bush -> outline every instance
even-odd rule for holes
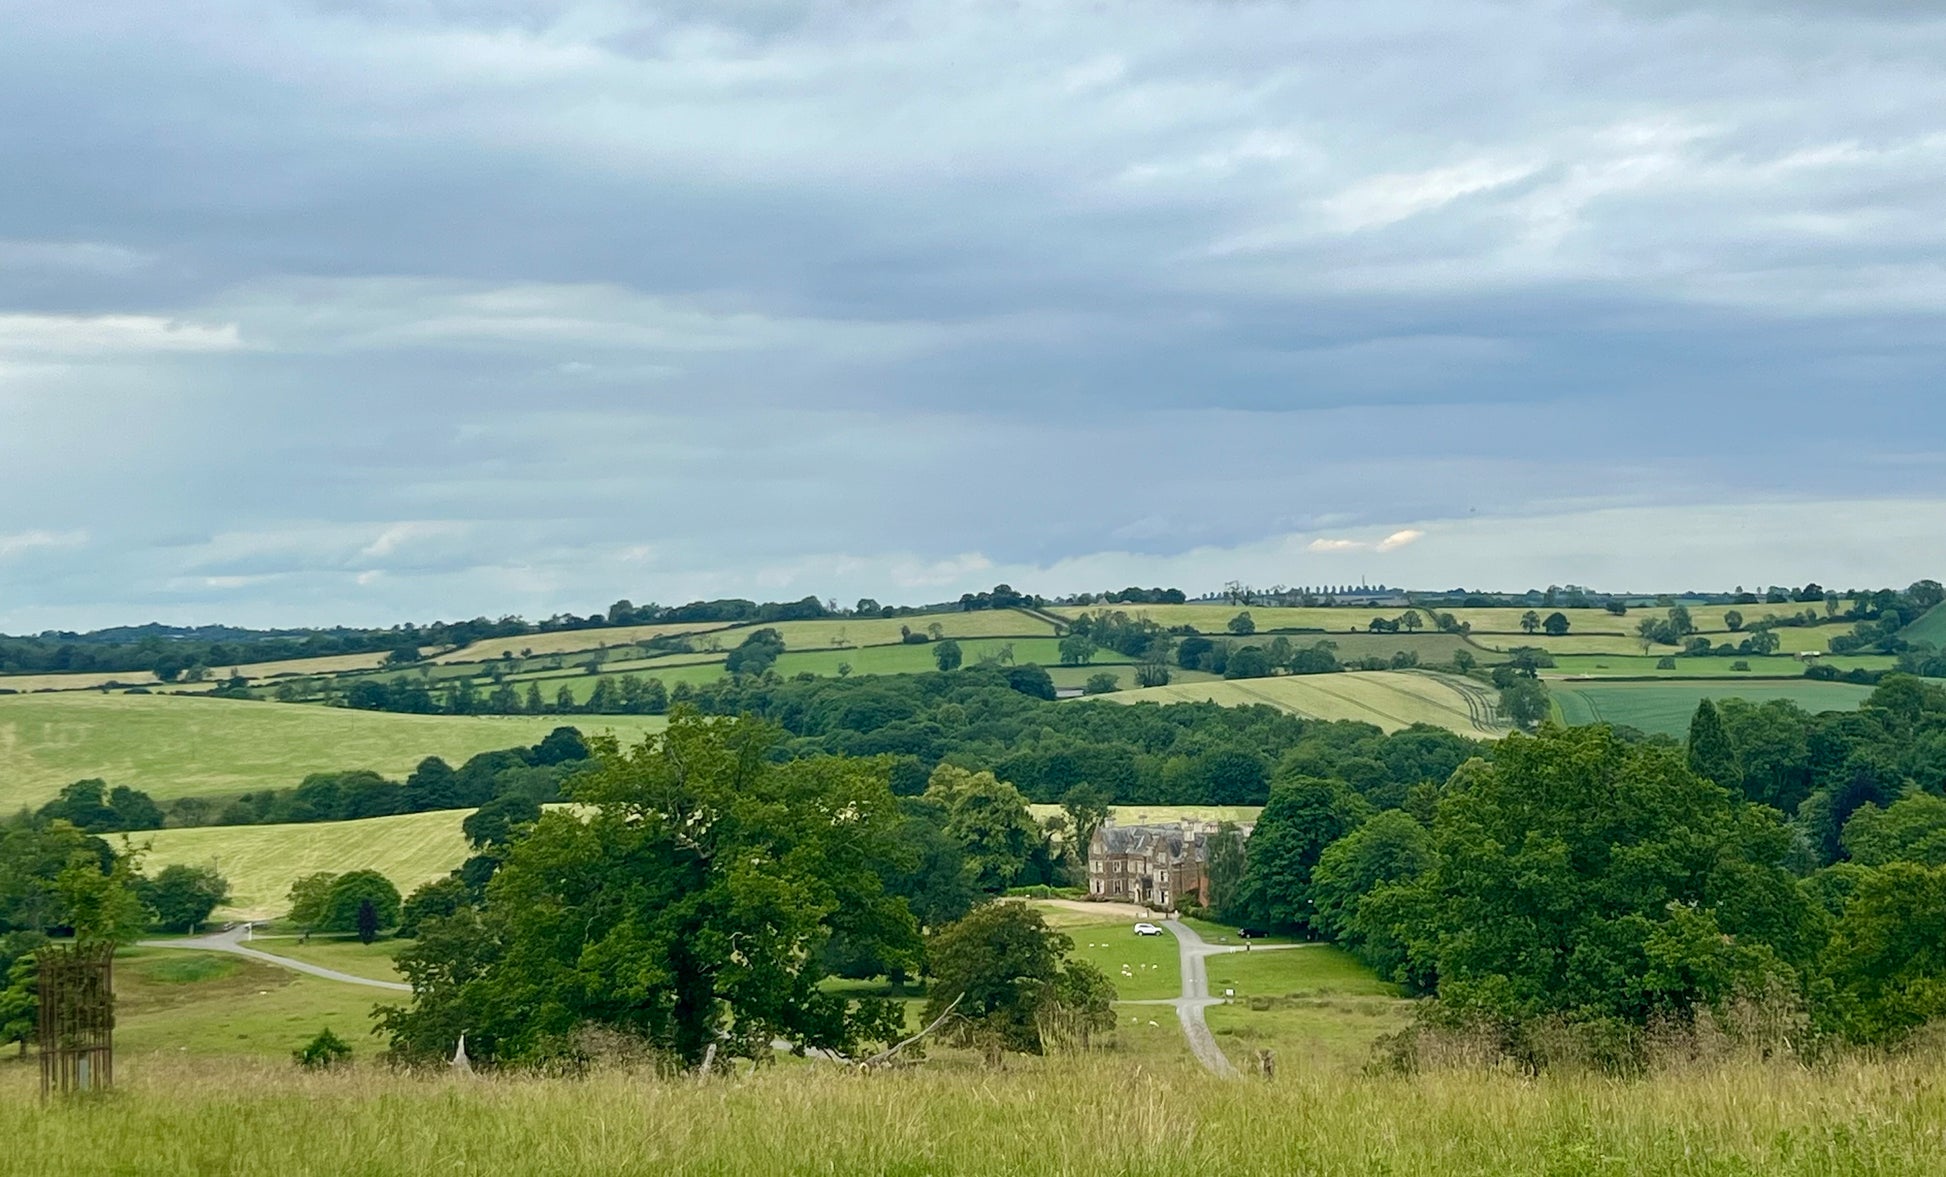
[[[325,1028],[307,1045],[293,1053],[293,1059],[301,1067],[311,1070],[327,1069],[349,1061],[352,1052],[350,1047],[329,1029]]]
[[[1730,667],[1731,671],[1749,671],[1751,668],[1749,661],[1740,659],[1732,663]]]
[[[1119,688],[1118,679],[1113,673],[1103,672],[1089,676],[1084,685],[1083,692],[1087,695],[1097,695],[1116,692]]]
[[[1658,659],[1655,667],[1660,670],[1675,670],[1677,665],[1675,657],[1666,655]]]

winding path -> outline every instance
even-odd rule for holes
[[[330,980],[399,992],[411,992],[409,984],[363,977],[246,947],[242,942],[246,929],[239,927],[225,932],[187,939],[162,941],[138,941],[138,947],[226,952],[298,972]]]

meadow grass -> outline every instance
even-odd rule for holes
[[[1206,700],[1229,706],[1264,704],[1310,718],[1369,722],[1389,732],[1421,722],[1473,736],[1497,736],[1505,731],[1493,718],[1493,695],[1483,685],[1462,679],[1415,670],[1341,673],[1180,684],[1098,696],[1116,703],[1154,702],[1163,703]]]
[[[1166,930],[1156,936],[1137,936],[1133,930],[1133,919],[1064,926],[1061,930],[1075,942],[1071,956],[1088,961],[1100,969],[1116,988],[1118,1000],[1133,1001],[1173,998],[1182,994],[1177,939]]]
[[[1604,1177],[1914,1177],[1937,1174],[1946,1148],[1946,1067],[1935,1054],[1806,1068],[1786,1063],[1743,1062],[1675,1069],[1633,1082],[1569,1072],[1536,1077],[1481,1071],[1366,1076],[1338,1063],[1283,1054],[1275,1080],[1226,1080],[1116,1048],[1076,1056],[1012,1060],[1000,1071],[932,1064],[863,1076],[814,1065],[780,1066],[707,1082],[605,1072],[580,1080],[395,1074],[368,1066],[307,1075],[287,1063],[131,1061],[112,1095],[40,1108],[29,1066],[0,1070],[0,1168],[12,1173],[213,1174],[356,1177],[398,1174],[830,1174],[1271,1175],[1430,1177],[1521,1174]]]
[[[590,733],[611,728],[637,737],[667,724],[661,717],[508,717],[407,715],[326,707],[159,695],[77,694],[0,696],[0,811],[42,804],[72,781],[92,777],[143,789],[159,800],[192,795],[223,795],[264,788],[294,788],[308,773],[365,768],[400,778],[425,756],[439,755],[456,765],[477,752],[534,743],[565,722]]]
[[[1685,733],[1701,699],[1741,698],[1757,704],[1778,698],[1788,700],[1812,712],[1856,709],[1873,689],[1861,685],[1800,680],[1620,682],[1554,681],[1548,686],[1559,717],[1570,725],[1606,723],[1630,726],[1647,732],[1680,735]]]
[[[144,866],[150,873],[173,863],[214,867],[230,881],[231,901],[217,912],[219,918],[267,918],[287,910],[288,889],[296,879],[318,871],[377,870],[407,894],[422,883],[441,877],[464,861],[469,852],[460,825],[471,810],[444,810],[352,821],[169,829],[130,836],[134,842],[151,844]]]

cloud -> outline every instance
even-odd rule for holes
[[[86,544],[89,536],[84,532],[78,531],[57,533],[44,530],[33,530],[9,534],[0,532],[0,560],[6,560],[31,552],[44,549],[77,548]]]
[[[0,536],[85,535],[0,564],[0,626],[140,619],[381,622],[723,595],[949,597],[1002,580],[1039,590],[1379,575],[1390,581],[1810,579],[1867,584],[1937,550],[1914,535],[1945,479],[1946,373],[1946,24],[1863,4],[1550,5],[1536,0],[1230,5],[1144,0],[1116,10],[1061,0],[1010,13],[936,0],[900,9],[799,0],[727,5],[545,1],[219,5],[187,23],[155,4],[110,1],[12,11],[0,47],[0,153],[33,183],[0,191],[0,466],[24,492],[0,501]]]
[[[144,353],[236,351],[244,347],[236,323],[209,325],[182,322],[155,316],[130,314],[87,316],[16,313],[0,315],[0,355],[31,355],[87,358]]]

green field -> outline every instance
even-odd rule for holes
[[[1073,956],[1094,963],[1116,987],[1118,1000],[1131,1001],[1173,998],[1182,994],[1178,946],[1175,937],[1165,930],[1161,935],[1145,937],[1135,935],[1132,920],[1119,919],[1112,921],[1064,926],[1060,929],[1074,940]],[[1170,1010],[1169,1019],[1173,1025],[1175,1015]]]
[[[1802,678],[1807,662],[1787,655],[1739,657],[1675,657],[1673,669],[1660,669],[1657,665],[1663,655],[1565,655],[1555,657],[1555,667],[1541,671],[1542,677],[1551,680],[1579,676],[1731,679],[1745,677]],[[1896,661],[1891,655],[1828,655],[1816,660],[1817,664],[1826,665],[1842,670],[1857,668],[1876,670],[1890,669]],[[1739,661],[1749,662],[1750,671],[1733,672],[1730,665]]]
[[[254,935],[249,946],[261,952],[330,968],[351,975],[375,980],[398,981],[401,977],[396,966],[396,953],[411,941],[382,939],[368,945],[359,942],[355,936],[318,934],[306,941],[296,932]]]
[[[1356,720],[1373,724],[1389,732],[1421,722],[1473,736],[1496,736],[1506,731],[1495,719],[1492,689],[1470,680],[1418,671],[1380,671],[1340,673],[1181,684],[1116,693],[1099,697],[1117,703],[1153,702],[1162,703],[1207,700],[1230,706],[1264,704],[1307,717],[1330,720]]]
[[[217,917],[265,919],[286,911],[289,886],[299,877],[321,871],[377,870],[393,881],[402,894],[457,867],[469,853],[459,826],[470,810],[447,810],[343,822],[190,828],[155,831],[135,836],[152,845],[145,867],[151,871],[173,863],[214,866],[231,882],[231,901]]]
[[[1912,643],[1924,642],[1929,643],[1936,649],[1946,649],[1946,602],[1936,606],[1905,627],[1899,636]]]
[[[0,697],[0,811],[42,804],[74,780],[95,777],[143,789],[158,799],[296,786],[309,772],[366,768],[400,778],[425,756],[439,755],[456,764],[477,752],[533,743],[566,721],[589,733],[612,729],[630,739],[665,725],[661,717],[457,717],[393,714],[324,707],[156,695],[132,696],[81,693]]]
[[[1635,727],[1645,732],[1684,735],[1700,699],[1740,697],[1755,703],[1784,698],[1812,712],[1855,709],[1871,692],[1870,687],[1801,679],[1790,681],[1759,680],[1742,682],[1724,680],[1602,683],[1553,681],[1548,687],[1562,721],[1571,725],[1606,723]]]
[[[371,1058],[379,1049],[370,1035],[372,1008],[405,995],[311,977],[230,954],[169,949],[133,948],[118,952],[115,968],[118,1007],[115,1033],[119,1070],[135,1069],[185,1056],[264,1056],[288,1065],[289,1054],[327,1026],[354,1047],[355,1057]]]

